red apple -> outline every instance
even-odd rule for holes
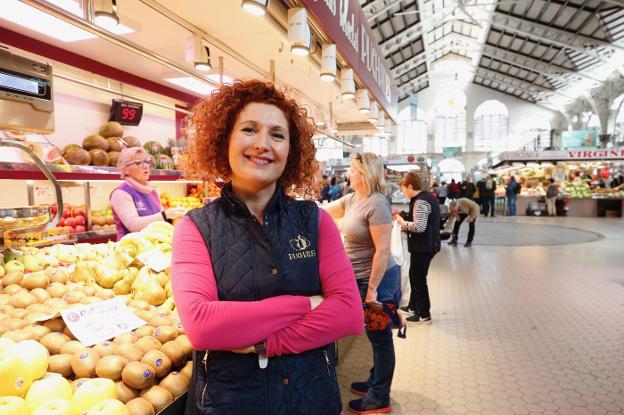
[[[79,207],[77,208],[73,208],[72,211],[72,216],[76,217],[77,216],[81,215],[83,216],[85,215],[85,211],[83,208]]]
[[[67,217],[65,220],[65,225],[72,227],[76,226],[76,219],[72,217]]]
[[[84,215],[75,215],[74,218],[76,225],[84,225],[86,224],[86,220]]]
[[[57,227],[61,227],[65,226],[65,218],[61,217],[59,220]]]
[[[67,218],[71,216],[71,210],[68,208],[64,208],[63,211],[62,216],[65,218]]]
[[[75,232],[79,233],[83,233],[87,231],[86,230],[85,226],[81,225],[76,225],[75,230]]]
[[[58,210],[58,207],[56,203],[53,203],[51,206],[51,211],[53,215],[57,215],[56,214]]]
[[[69,228],[69,233],[71,234],[76,233],[76,229],[70,226],[69,226],[65,228]]]

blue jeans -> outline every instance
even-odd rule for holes
[[[384,407],[390,405],[390,392],[395,366],[395,355],[392,332],[390,328],[383,330],[372,331],[366,330],[367,336],[371,344],[373,351],[373,366],[370,370],[369,377],[367,381],[369,389],[367,394],[364,399],[378,407]],[[357,281],[362,301],[364,302],[368,288],[369,279],[358,279]],[[392,272],[400,273],[400,268],[398,265],[387,270],[386,274]]]
[[[509,216],[516,216],[516,197],[514,196],[508,196],[507,200],[508,202],[508,208]]]

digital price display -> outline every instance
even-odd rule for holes
[[[143,111],[143,104],[119,99],[113,99],[110,114],[109,120],[118,122],[123,125],[127,125],[138,126],[141,120]]]

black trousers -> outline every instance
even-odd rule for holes
[[[468,216],[467,214],[461,214],[460,212],[459,219],[460,220],[456,220],[454,225],[453,234],[453,239],[457,239],[460,227],[463,222]],[[469,231],[468,235],[467,242],[472,242],[474,237],[476,219],[469,223]]]
[[[427,278],[429,266],[434,254],[426,254],[412,253],[410,256],[410,261],[409,276],[411,292],[408,307],[421,317],[430,317],[430,300],[427,282]]]

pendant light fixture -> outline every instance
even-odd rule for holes
[[[378,130],[383,131],[385,127],[385,114],[383,111],[379,111],[377,122],[377,124],[376,125]]]
[[[366,89],[358,89],[356,92],[356,104],[358,108],[358,109],[361,113],[365,113],[369,112],[370,106],[370,99],[368,95],[368,93]]]
[[[377,103],[374,100],[370,105],[370,111],[369,109],[368,119],[371,123],[376,124],[377,122],[379,112]]]
[[[340,74],[341,88],[341,95],[343,99],[353,99],[355,96],[355,85],[353,75],[353,69],[343,69]]]
[[[336,78],[336,44],[324,44],[322,47],[321,69],[320,80],[328,82],[333,82]]]
[[[266,14],[267,10],[268,2],[270,0],[242,0],[241,6],[245,11],[251,14],[258,16],[262,16]]]
[[[117,12],[116,0],[93,0],[94,14],[94,23],[99,26],[108,27],[119,25],[120,21]]]
[[[288,10],[288,41],[292,44],[290,49],[292,53],[298,56],[306,56],[309,54],[310,44],[310,29],[307,22],[307,12],[305,8],[301,7],[295,7]]]
[[[195,35],[193,35],[186,39],[185,46],[185,58],[186,62],[193,64],[195,69],[202,72],[209,72],[212,68],[210,58],[210,52],[208,47],[204,45],[200,37]]]

